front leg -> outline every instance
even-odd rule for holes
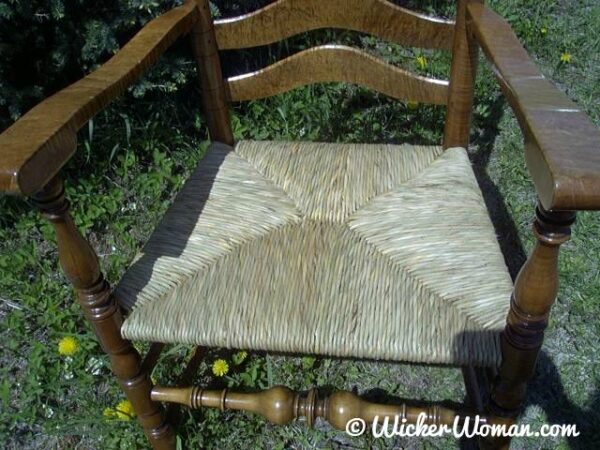
[[[113,373],[117,376],[124,391],[131,402],[149,440],[155,450],[171,450],[175,448],[175,436],[170,426],[165,420],[163,411],[160,405],[151,401],[150,392],[152,387],[149,374],[144,372],[141,367],[140,356],[130,342],[122,338],[120,332],[122,321],[121,312],[100,270],[97,257],[94,251],[76,227],[69,213],[69,205],[64,196],[63,182],[56,177],[41,191],[34,196],[33,200],[43,214],[53,225],[57,238],[60,263],[67,277],[75,289],[84,314],[89,321],[104,351],[109,355]]]
[[[538,205],[533,230],[537,240],[535,247],[517,277],[505,328],[502,337],[502,361],[497,379],[493,386],[487,409],[492,414],[503,417],[508,425],[513,424],[521,410],[526,394],[527,383],[533,376],[537,357],[543,342],[544,332],[547,326],[550,312],[558,291],[558,257],[560,245],[570,239],[571,227],[575,219],[575,212],[557,212],[547,211]],[[480,440],[481,447],[487,449],[507,449],[510,444],[510,438],[495,437]]]

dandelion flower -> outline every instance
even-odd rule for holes
[[[227,362],[225,360],[221,359],[216,359],[218,360],[215,360],[212,366],[212,370],[213,374],[219,377],[221,377],[227,374],[229,370],[229,366]]]
[[[121,400],[117,405],[114,412],[116,417],[122,420],[130,420],[136,416],[133,406],[129,400]]]
[[[428,63],[426,56],[420,55],[416,57],[416,62],[418,66],[420,69],[424,69],[427,67]]]
[[[235,353],[232,358],[234,363],[237,365],[241,364],[247,357],[248,355],[247,351],[242,350]]]
[[[419,104],[419,102],[412,100],[411,100],[406,103],[408,108],[413,110],[418,108]]]
[[[58,344],[58,351],[60,355],[70,356],[74,354],[78,350],[79,346],[78,342],[75,338],[70,336],[66,336],[61,339]]]
[[[572,58],[572,55],[567,51],[566,51],[561,54],[560,61],[566,63],[570,63]]]

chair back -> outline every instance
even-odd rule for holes
[[[259,70],[223,79],[218,58],[215,53],[221,50],[241,49],[271,44],[306,31],[327,28],[351,30],[370,34],[401,45],[432,49],[443,49],[461,53],[453,56],[453,67],[456,60],[463,64],[473,61],[466,45],[457,46],[457,23],[464,30],[464,20],[457,16],[457,22],[419,14],[385,0],[279,0],[249,14],[212,21],[206,0],[197,0],[204,6],[207,16],[196,46],[204,86],[208,83],[207,93],[215,95],[215,104],[208,106],[207,115],[221,109],[223,102],[250,100],[276,95],[304,85],[322,82],[346,82],[364,86],[399,100],[448,106],[452,103],[452,87],[450,81],[418,75],[390,64],[361,50],[343,45],[321,45],[304,50]],[[467,135],[474,78],[467,73],[467,80],[458,83],[458,93],[467,99],[468,114],[463,104],[458,112],[455,107],[449,109],[461,118],[454,121],[464,128],[466,121]],[[464,4],[470,0],[458,0],[458,14],[464,14]],[[464,78],[466,68],[453,69],[457,78]],[[452,142],[458,146],[462,142]]]

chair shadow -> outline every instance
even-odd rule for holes
[[[150,282],[154,267],[159,258],[164,257],[178,258],[182,255],[193,232],[198,218],[202,214],[220,168],[228,152],[220,146],[210,148],[194,170],[173,202],[171,208],[175,207],[181,203],[185,205],[185,214],[169,214],[170,210],[163,216],[153,233],[159,231],[162,236],[171,234],[175,237],[169,240],[168,245],[159,242],[160,250],[151,248],[152,240],[148,241],[142,251],[142,256],[130,266],[126,272],[135,269],[136,273],[135,288],[128,288],[127,294],[128,298],[134,297],[137,299],[143,288]],[[118,302],[128,309],[132,306],[129,301],[119,301],[118,290],[115,294]],[[183,199],[187,201],[178,202]]]
[[[515,280],[519,270],[524,263],[527,257],[520,239],[518,230],[507,207],[502,194],[489,175],[487,169],[495,144],[496,139],[499,131],[496,125],[500,120],[504,112],[505,100],[499,96],[489,104],[489,115],[481,124],[480,135],[471,137],[472,145],[469,152],[471,164],[493,224],[504,259],[512,279]],[[532,218],[534,209],[532,205]]]
[[[600,402],[600,386],[595,386],[594,391],[588,401],[586,406],[580,406],[575,404],[570,400],[565,392],[561,377],[556,366],[548,354],[542,349],[538,358],[535,376],[529,384],[525,406],[536,405],[542,408],[551,424],[575,424],[580,433],[580,437],[568,437],[569,448],[577,450],[586,450],[592,448],[600,448],[600,427],[593,420],[597,415],[596,411]]]
[[[585,406],[576,405],[568,398],[559,372],[555,364],[546,351],[542,349],[539,354],[534,375],[529,383],[523,410],[531,406],[536,406],[542,409],[546,416],[546,423],[552,425],[576,425],[579,436],[566,437],[569,448],[576,450],[595,448],[600,444],[600,428],[593,422],[596,408],[600,401],[600,386],[596,386],[594,392]],[[463,345],[463,339],[482,337],[480,332],[465,332],[462,336],[456,337],[454,347],[459,355]],[[467,449],[473,448],[474,442],[463,438],[459,442],[460,448]],[[536,421],[531,424],[531,432],[540,431],[536,426]],[[497,334],[492,332],[487,332],[486,335],[492,334]]]

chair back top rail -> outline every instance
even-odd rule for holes
[[[430,17],[413,12],[384,0],[279,0],[253,12],[236,17],[222,19],[214,21],[217,44],[220,50],[251,47],[270,44],[305,31],[323,28],[342,28],[368,33],[393,42],[408,46],[427,48],[452,49],[454,22]]]
[[[448,82],[416,75],[387,63],[367,53],[348,46],[336,45],[325,45],[311,48],[286,58],[255,72],[228,78],[227,83],[230,100],[237,101],[256,99],[279,94],[300,86],[316,83],[342,81],[364,86],[394,98],[441,105],[446,105],[448,93]]]
[[[181,6],[173,9],[154,19],[138,32],[117,54],[95,71],[35,106],[0,135],[0,191],[30,195],[36,192],[53,177],[76,150],[76,133],[85,123],[121,93],[159,58],[178,37],[190,31],[199,16],[196,2],[188,0]]]
[[[494,67],[494,71],[505,94],[518,119],[524,135],[526,161],[542,205],[547,210],[567,210],[600,209],[600,130],[578,106],[541,74],[509,25],[503,18],[482,4],[473,2],[468,4],[467,10],[470,27],[487,58]]]

